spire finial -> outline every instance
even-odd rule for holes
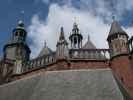
[[[60,30],[60,35],[59,39],[62,40],[64,39],[64,32],[63,25]]]
[[[62,25],[61,29],[61,33],[64,33],[64,30]]]
[[[18,27],[20,28],[24,28],[24,21],[23,23],[24,19],[24,11],[23,10],[19,13],[21,14],[20,18],[18,22]]]
[[[77,17],[75,15],[74,20],[74,22],[73,27],[77,27]]]
[[[23,9],[20,13],[21,15],[20,20],[24,21],[24,13],[25,13]]]
[[[88,42],[90,39],[90,35],[88,33]]]
[[[74,18],[74,22],[76,22],[76,15]]]
[[[116,18],[115,19],[115,15],[114,16],[113,14],[112,19],[114,22]]]
[[[45,49],[47,47],[47,43],[45,39],[44,44]]]

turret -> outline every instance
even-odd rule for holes
[[[109,46],[109,47],[111,51],[110,55],[111,55],[110,63],[110,67],[116,78],[120,81],[121,81],[122,85],[124,85],[124,87],[128,90],[127,92],[132,95],[133,95],[133,78],[131,65],[129,60],[128,47],[128,36],[126,32],[124,31],[116,20],[115,19],[112,23],[110,31],[107,39]]]
[[[24,63],[28,61],[30,56],[30,51],[31,53],[30,49],[27,44],[26,41],[27,32],[25,30],[23,21],[19,21],[17,26],[13,31],[12,35],[9,41],[7,42],[9,43],[6,43],[3,50],[4,54],[4,60],[7,61],[7,60],[15,64],[15,66],[13,70],[14,73],[19,72],[21,72],[22,68],[21,69],[22,65],[22,63]],[[18,65],[21,66],[21,67],[18,67]]]
[[[128,45],[127,44],[128,40],[128,36],[126,32],[124,31],[116,20],[115,19],[112,23],[110,31],[108,36],[107,39],[109,46],[109,47],[111,50],[111,57],[112,57],[122,54],[127,54],[128,52]]]
[[[56,46],[56,57],[58,60],[61,59],[67,59],[68,57],[68,44],[65,38],[64,33],[63,27],[61,27],[59,39]]]
[[[77,49],[82,48],[82,43],[83,37],[79,30],[78,26],[75,22],[73,25],[72,33],[69,38],[69,39],[71,42],[71,48],[73,49]]]

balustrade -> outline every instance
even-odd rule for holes
[[[71,49],[70,52],[70,58],[75,59],[88,59],[101,60],[105,60],[110,58],[110,56],[109,49]]]
[[[55,62],[56,60],[55,59],[55,55],[50,55],[42,57],[34,59],[33,58],[30,62],[29,60],[25,66],[25,72],[27,70],[39,68],[43,67],[47,65]]]

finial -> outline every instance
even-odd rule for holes
[[[90,39],[90,35],[88,33],[88,42]]]
[[[77,27],[77,22],[76,24],[77,20],[76,15],[74,18],[74,22],[73,27]]]
[[[24,11],[19,12],[21,13],[21,16],[18,22],[18,28],[24,28],[24,21],[23,23],[24,19]]]
[[[74,18],[74,22],[76,22],[76,15]]]
[[[113,14],[112,19],[114,22],[115,20],[115,16]]]
[[[24,28],[24,24],[22,20],[19,20],[18,22],[18,26],[16,27],[20,28]]]
[[[62,25],[61,29],[61,33],[64,33],[64,30]]]
[[[64,31],[63,27],[61,27],[59,40],[64,40]]]
[[[24,20],[24,13],[25,13],[23,9],[20,13],[21,13],[21,18],[19,19]]]
[[[47,46],[46,39],[44,42],[44,46],[46,49]]]

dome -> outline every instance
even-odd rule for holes
[[[38,57],[45,56],[46,56],[52,53],[52,50],[49,48],[48,47],[45,42],[45,45],[41,51],[40,52],[38,56]]]

